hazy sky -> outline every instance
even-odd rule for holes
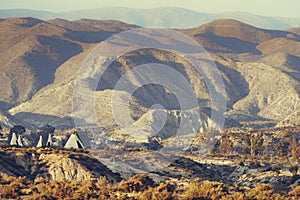
[[[166,6],[187,8],[202,12],[217,12],[240,11],[250,12],[255,14],[271,16],[300,17],[300,0],[146,0],[148,1],[142,0],[0,0],[0,9],[13,9],[18,8],[35,9],[60,12],[65,11],[95,8],[106,6],[118,6],[136,8],[150,8]]]

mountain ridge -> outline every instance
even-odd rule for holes
[[[210,13],[203,13],[196,11],[182,8],[172,7],[162,7],[147,9],[140,9],[121,7],[102,7],[93,9],[72,11],[57,13],[53,13],[53,12],[17,9],[0,10],[0,18],[15,17],[26,17],[30,16],[46,20],[57,18],[62,18],[70,20],[76,20],[84,18],[96,19],[97,20],[112,19],[121,21],[146,27],[180,28],[192,28],[216,19],[229,18],[235,19],[261,28],[276,29],[284,30],[289,28],[300,27],[300,18],[271,17],[255,15],[250,13],[244,12]],[[158,16],[157,18],[153,19],[152,16]]]

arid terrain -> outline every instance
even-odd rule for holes
[[[175,139],[177,143],[189,136],[179,137],[172,137],[160,144],[156,144],[156,148],[147,148],[137,145],[119,143],[118,147],[113,145],[97,150],[70,150],[59,148],[37,148],[31,147],[27,148],[5,147],[1,148],[0,157],[1,198],[14,198],[21,197],[22,199],[57,198],[144,199],[191,199],[199,197],[210,199],[266,199],[299,199],[300,170],[298,166],[300,153],[299,142],[299,127],[292,128],[271,128],[256,130],[242,130],[234,129],[221,132],[221,138],[218,143],[206,156],[201,156],[197,150],[203,143],[204,133],[198,135],[191,145],[191,149],[179,152],[173,150],[163,151],[164,146]]]
[[[175,29],[180,33],[193,39],[206,50],[210,58],[215,64],[223,80],[226,94],[222,94],[214,82],[214,76],[203,77],[197,73],[190,62],[175,53],[161,49],[148,48],[135,50],[119,56],[110,64],[93,91],[88,83],[86,88],[91,91],[94,109],[97,117],[97,123],[88,112],[84,117],[74,119],[74,93],[82,64],[98,45],[115,34],[139,28],[139,26],[111,20],[92,20],[84,19],[72,21],[61,19],[43,20],[28,17],[0,19],[0,78],[1,82],[0,95],[0,198],[7,199],[108,199],[300,199],[300,29],[274,30],[258,28],[235,20],[225,19],[216,20],[192,29]],[[115,88],[121,77],[135,67],[145,63],[158,63],[168,66],[182,75],[194,91],[199,107],[192,107],[182,111],[179,99],[167,87],[156,84],[150,84],[140,87],[132,95],[125,90]],[[114,103],[122,105],[128,103],[128,113],[133,124],[143,128],[137,129],[132,127],[122,128],[116,121],[112,108]],[[39,134],[44,134],[42,127],[50,125],[56,129],[52,134],[54,143],[51,147],[36,148]],[[16,125],[21,125],[26,128],[26,133],[21,134],[26,145],[20,148],[8,144],[12,137],[10,129]],[[216,109],[212,105],[207,79],[211,81],[213,90],[227,101],[225,112]],[[63,148],[74,129],[78,132],[86,149],[71,149]],[[221,130],[214,129],[213,112],[226,120]],[[130,85],[141,86],[143,79],[137,74],[132,74],[126,83]],[[184,120],[193,127],[196,122],[198,129],[183,126],[184,134],[180,135],[175,134]],[[166,40],[159,35],[153,35],[153,41],[171,46],[170,40]],[[156,129],[161,116],[166,116],[166,120],[160,130]],[[175,83],[177,90],[187,94],[184,86]],[[161,105],[158,116],[152,105]],[[87,71],[87,76],[94,76],[95,71]],[[84,122],[85,126],[79,127],[76,121]],[[81,110],[89,109],[82,104]],[[114,44],[120,48],[125,44]],[[200,119],[193,120],[198,114]],[[119,114],[127,110],[118,110]]]

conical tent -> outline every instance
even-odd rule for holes
[[[41,148],[39,147],[43,147],[43,139],[42,135],[40,135],[39,140],[36,147]]]
[[[22,140],[21,136],[19,134],[18,138],[17,143],[18,146],[23,147],[24,146]]]
[[[15,134],[13,131],[12,136],[10,143],[11,146],[18,146],[16,132]]]
[[[46,141],[46,146],[49,147],[53,145],[53,143],[52,136],[49,132],[47,142]]]
[[[77,148],[81,149],[85,148],[85,147],[79,137],[76,133],[73,133],[69,138],[67,142],[64,147],[67,148]]]

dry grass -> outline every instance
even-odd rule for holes
[[[34,181],[29,181],[24,177],[16,178],[8,176],[0,176],[0,198],[3,199],[64,199],[147,199],[160,200],[183,199],[187,200],[198,199],[231,199],[235,200],[242,199],[295,199],[299,199],[300,195],[300,186],[293,188],[289,193],[281,194],[275,192],[271,186],[267,185],[259,185],[252,189],[232,186],[217,182],[203,181],[196,179],[190,181],[184,180],[187,184],[183,185],[178,182],[170,181],[163,182],[156,184],[146,175],[135,175],[129,180],[114,184],[109,183],[104,177],[100,178],[81,182],[71,181],[50,181],[46,179],[39,178]]]

